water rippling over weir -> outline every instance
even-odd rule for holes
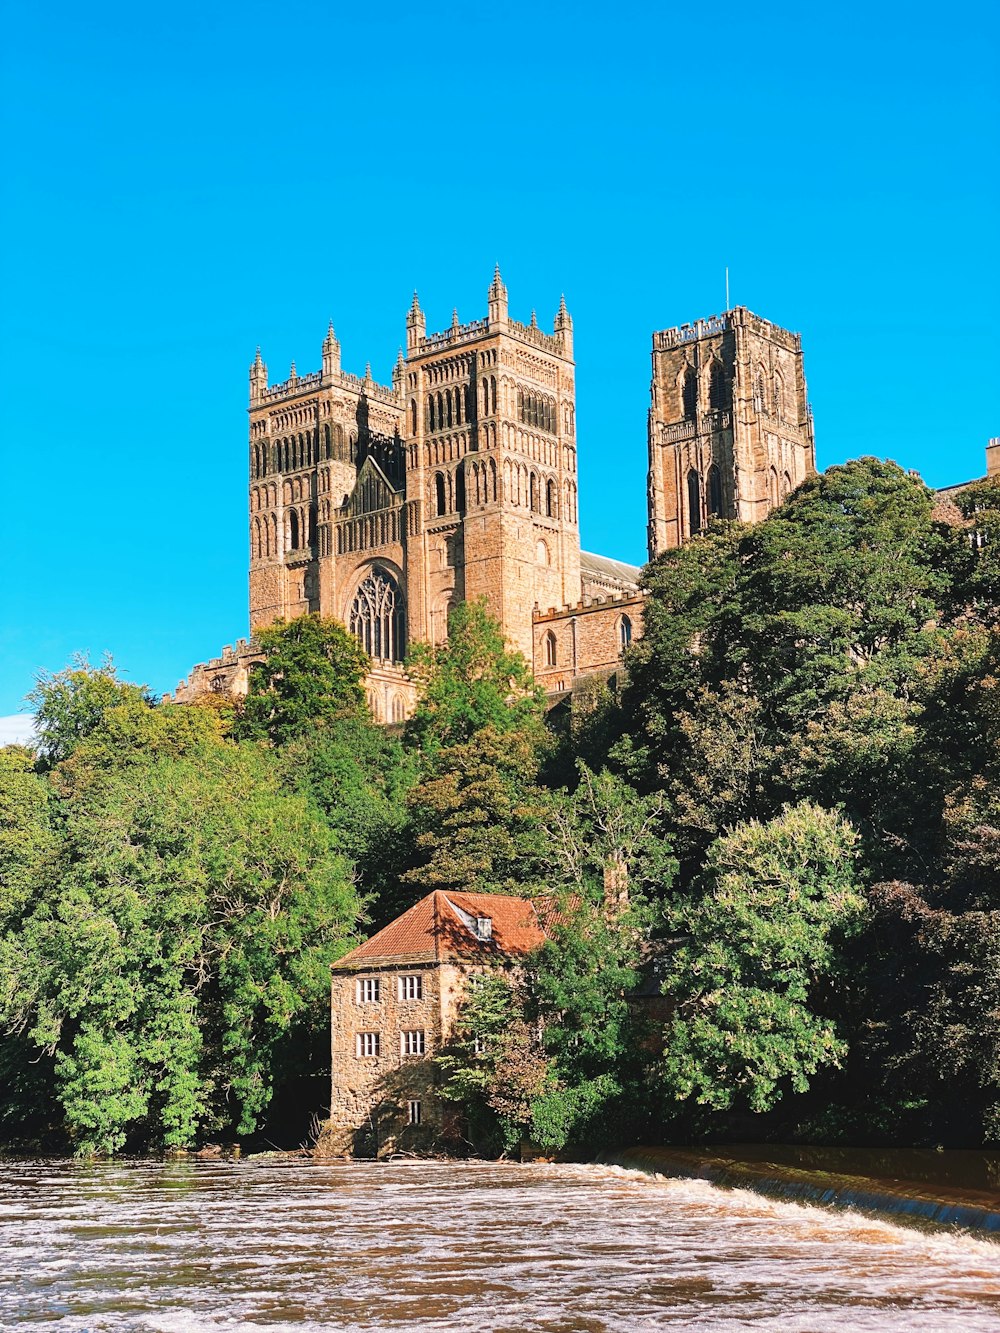
[[[613,1167],[467,1163],[313,1164],[247,1162],[0,1163],[0,1329],[60,1329],[67,1333],[206,1333],[210,1330],[388,1330],[502,1333],[635,1333],[668,1328],[794,1333],[879,1330],[1000,1330],[1000,1246],[967,1236],[916,1231],[851,1213],[833,1213],[686,1179],[657,1180]]]

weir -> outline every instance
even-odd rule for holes
[[[772,1198],[873,1213],[901,1220],[969,1231],[1000,1241],[1000,1156],[975,1152],[939,1154],[931,1150],[864,1150],[766,1145],[740,1145],[713,1152],[712,1148],[634,1147],[600,1157],[600,1162],[667,1178],[701,1179],[725,1188],[749,1190]]]

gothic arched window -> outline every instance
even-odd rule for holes
[[[687,480],[689,520],[689,531],[692,536],[701,531],[701,511],[700,476],[696,469],[691,469],[688,473]]]
[[[463,467],[460,465],[455,474],[455,508],[460,515],[464,515],[466,507],[466,498],[465,475]]]
[[[545,636],[544,643],[545,665],[548,667],[553,667],[557,665],[557,647],[555,635],[550,630]]]
[[[550,518],[557,517],[556,510],[557,506],[556,489],[554,481],[550,479],[546,484],[546,516]]]
[[[723,513],[721,475],[717,465],[713,463],[708,472],[708,512],[710,517],[721,517]]]
[[[289,509],[287,519],[287,532],[286,530],[287,542],[286,549],[290,550],[294,550],[298,549],[300,544],[299,521],[298,514],[295,509]]]
[[[776,468],[772,466],[769,471],[768,486],[768,494],[770,503],[772,507],[776,507],[780,502],[781,497],[779,490],[778,474]]]
[[[360,585],[352,603],[348,618],[348,625],[370,657],[378,660],[401,661],[405,653],[406,644],[405,619],[401,594],[396,582],[388,572],[375,567]]]
[[[685,371],[681,389],[682,411],[683,417],[688,420],[692,420],[696,417],[697,403],[697,378],[694,369],[689,366]]]
[[[722,365],[718,360],[713,360],[710,370],[709,391],[710,407],[714,410],[723,410],[725,406],[725,377]]]
[[[773,390],[774,402],[774,416],[779,420],[783,419],[783,382],[779,374],[775,374]]]
[[[435,510],[437,516],[441,516],[447,513],[447,505],[445,483],[444,475],[440,473],[436,473],[434,478]]]
[[[632,638],[632,624],[629,616],[623,615],[619,623],[619,640],[620,648],[623,650],[631,644]]]

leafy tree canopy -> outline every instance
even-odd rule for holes
[[[92,669],[86,656],[79,655],[64,669],[55,673],[39,673],[35,689],[27,696],[34,709],[39,752],[48,767],[58,763],[70,755],[78,744],[100,726],[108,710],[124,704],[151,707],[153,700],[146,688],[121,681],[110,657],[106,657],[101,667]]]
[[[449,614],[447,642],[439,646],[415,645],[406,665],[419,690],[418,708],[407,726],[407,740],[429,756],[444,746],[461,745],[486,728],[495,733],[527,731],[542,735],[543,695],[522,655],[507,646],[498,622],[490,616],[484,600],[462,602]]]
[[[241,737],[269,740],[280,746],[326,723],[361,713],[365,706],[363,679],[371,664],[359,642],[339,621],[310,613],[289,622],[279,621],[255,635],[265,659],[251,668],[248,693],[237,730]]]
[[[694,899],[674,906],[673,923],[682,940],[668,957],[665,992],[676,1000],[676,1014],[668,1025],[661,1073],[671,1096],[721,1110],[743,1104],[758,1112],[774,1106],[788,1087],[803,1092],[817,1068],[841,1062],[847,1048],[835,1025],[822,1011],[823,988],[837,970],[841,940],[860,929],[865,915],[856,869],[857,835],[838,814],[807,804],[788,808],[769,823],[746,822],[711,845]]]

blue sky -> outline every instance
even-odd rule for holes
[[[554,5],[337,7],[326,4],[72,5],[7,7],[3,48],[2,309],[0,313],[6,548],[0,639],[0,715],[17,713],[38,669],[59,669],[75,651],[112,652],[123,673],[160,691],[246,631],[246,372],[259,341],[273,380],[319,367],[321,337],[333,317],[347,369],[388,379],[414,286],[434,328],[483,315],[494,262],[501,262],[514,317],[550,323],[563,291],[575,320],[583,545],[641,563],[645,537],[645,433],[651,332],[723,309],[728,264],[733,301],[802,333],[821,466],[866,452],[895,458],[939,485],[983,473],[986,438],[1000,433],[997,396],[998,42],[998,6],[973,0],[952,14],[925,4]]]

